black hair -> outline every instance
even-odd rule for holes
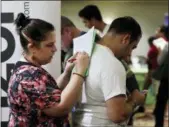
[[[20,37],[20,41],[22,46],[25,51],[27,51],[27,46],[29,42],[28,38],[30,38],[36,46],[39,46],[41,42],[45,40],[48,33],[54,31],[55,29],[53,25],[43,20],[39,19],[35,19],[26,17],[23,13],[19,13],[17,17],[14,22],[16,26],[16,30],[18,34]]]
[[[148,38],[148,42],[151,47],[153,45],[153,41],[157,38],[155,36],[151,36]]]
[[[118,34],[129,33],[131,35],[130,40],[130,42],[137,41],[142,35],[142,31],[140,26],[138,22],[133,18],[129,16],[124,16],[126,17],[120,17],[116,19],[113,21],[112,22],[109,28],[108,32],[113,32],[114,34],[114,32]]]
[[[160,25],[160,29],[159,32],[163,33],[166,39],[169,40],[169,27],[164,25],[162,25],[161,27]]]
[[[78,14],[80,18],[81,17],[82,17],[88,20],[91,20],[93,18],[99,21],[102,21],[102,17],[99,9],[96,5],[89,5],[85,6],[83,9],[80,10]]]

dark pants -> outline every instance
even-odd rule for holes
[[[166,80],[162,80],[161,79],[160,84],[157,96],[157,100],[154,112],[155,118],[155,127],[161,127],[165,126],[162,124],[164,124],[164,120],[165,108],[167,103],[168,97],[168,79],[164,79]]]

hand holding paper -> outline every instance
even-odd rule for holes
[[[73,54],[75,54],[77,52],[83,52],[83,51],[87,53],[89,56],[90,58],[92,55],[93,49],[95,45],[94,39],[95,39],[96,32],[93,26],[87,33],[81,36],[74,39],[73,40],[73,46],[74,44],[73,50]],[[86,72],[85,76],[89,75],[88,74],[88,70],[86,70]]]

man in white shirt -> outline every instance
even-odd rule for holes
[[[85,25],[85,27],[90,28],[94,26],[99,32],[98,35],[99,33],[100,37],[102,37],[106,34],[108,30],[110,25],[107,24],[103,21],[100,10],[99,9],[96,5],[88,5],[86,6],[82,9],[80,10],[78,16],[79,14],[79,16],[82,20]]]
[[[135,48],[136,48],[139,41],[142,35],[142,32],[139,24],[131,17],[121,17],[114,20],[111,24],[109,29],[107,33],[96,45],[93,54],[91,58],[90,65],[89,74],[84,84],[83,89],[82,96],[78,103],[77,103],[75,112],[73,114],[73,127],[107,127],[105,126],[120,127],[126,125],[126,121],[132,113],[133,109],[136,105],[135,98],[126,98],[126,72],[123,65],[117,58],[123,57],[130,53]]]

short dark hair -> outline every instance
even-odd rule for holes
[[[157,38],[155,36],[151,36],[148,38],[148,42],[151,47],[153,45],[153,41]]]
[[[138,40],[140,36],[141,38],[142,34],[142,31],[140,26],[138,22],[133,18],[129,16],[124,16],[126,17],[120,17],[116,19],[113,21],[112,22],[109,28],[108,32],[114,32],[118,34],[129,33],[131,35],[130,42],[132,42]]]
[[[61,16],[61,34],[63,30],[65,27],[76,27],[72,21],[68,18],[64,16]]]
[[[82,17],[88,20],[91,20],[93,18],[99,21],[102,21],[102,17],[99,9],[96,5],[89,5],[85,6],[83,9],[80,10],[78,14],[80,18],[81,17]]]
[[[167,39],[168,41],[169,39],[169,27],[164,25],[163,25],[161,26],[160,27],[159,33],[160,32],[164,34],[164,35]]]
[[[20,41],[22,46],[25,51],[27,51],[27,46],[29,42],[26,37],[27,37],[33,40],[33,42],[36,46],[40,45],[41,41],[44,41],[45,40],[48,33],[54,31],[55,29],[53,25],[43,20],[39,19],[35,19],[26,17],[23,13],[19,13],[15,21],[14,22],[16,26],[16,30],[17,32],[20,37]]]

